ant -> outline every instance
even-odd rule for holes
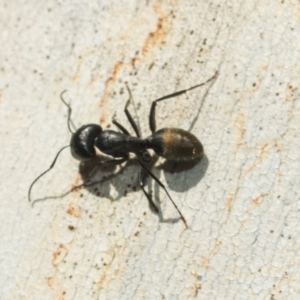
[[[97,156],[96,150],[100,150],[104,154],[112,156],[112,159],[102,161],[96,165],[117,165],[121,164],[129,159],[129,153],[135,153],[135,158],[141,167],[139,182],[141,188],[147,198],[152,209],[158,214],[159,210],[153,201],[150,195],[144,188],[147,176],[150,175],[165,192],[178,212],[187,229],[188,227],[187,222],[163,184],[146,166],[151,163],[152,159],[148,149],[152,149],[158,155],[170,161],[181,162],[199,162],[202,158],[204,154],[203,147],[198,138],[189,132],[179,128],[164,128],[156,131],[155,111],[157,103],[180,95],[204,85],[217,77],[218,71],[212,77],[203,83],[191,87],[159,98],[153,101],[151,107],[149,117],[149,124],[152,135],[144,139],[141,136],[136,123],[132,117],[128,109],[129,104],[132,97],[130,89],[126,86],[129,94],[129,98],[126,103],[124,110],[128,120],[137,136],[132,136],[124,126],[114,120],[112,122],[121,132],[110,130],[103,130],[102,127],[96,124],[88,124],[82,126],[74,132],[70,129],[71,115],[72,109],[68,103],[64,100],[63,96],[66,90],[61,93],[60,97],[62,101],[68,108],[68,128],[72,135],[70,145],[61,148],[57,154],[50,167],[36,178],[31,184],[28,191],[28,200],[31,201],[31,191],[34,184],[49,171],[53,168],[60,153],[65,149],[70,147],[72,156],[76,159],[82,162],[90,160]]]

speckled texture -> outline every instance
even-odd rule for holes
[[[299,79],[300,40],[299,1],[114,1],[2,1],[0,13],[0,137],[1,141],[0,196],[0,299],[122,299],[165,299],[236,300],[245,299],[300,300],[300,173],[300,120]],[[32,191],[32,199],[47,198],[31,207],[27,200],[28,187],[35,177],[48,168],[58,150],[71,141],[67,125],[67,110],[58,96],[66,89],[65,98],[73,108],[72,118],[76,128],[87,123],[100,124],[104,129],[112,126],[113,116],[132,133],[123,110],[128,97],[126,82],[131,90],[134,102],[128,107],[140,126],[143,137],[151,135],[148,118],[151,102],[160,97],[205,81],[218,70],[219,75],[216,81],[179,97],[158,104],[156,118],[157,128],[178,127],[193,133],[203,143],[205,155],[200,163],[190,169],[171,173],[162,159],[157,160],[152,172],[164,183],[190,226],[187,230],[163,190],[149,179],[153,197],[160,205],[160,216],[153,214],[138,184],[139,166],[132,160],[120,167],[95,170],[93,178],[102,182],[88,188],[67,192],[81,182],[77,163],[66,150],[59,158],[53,170],[41,179]]]

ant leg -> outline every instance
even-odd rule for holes
[[[127,89],[129,94],[129,98],[126,103],[124,110],[125,113],[132,127],[135,132],[137,137],[140,137],[140,135],[138,127],[136,123],[132,117],[128,109],[129,104],[131,99],[132,99],[132,95],[130,90],[128,86],[127,85],[126,83],[126,87]]]
[[[119,158],[107,160],[102,161],[96,164],[96,166],[106,165],[110,165],[112,166],[121,164],[129,159],[129,157],[127,154],[126,156]]]
[[[106,160],[99,162],[95,165],[85,180],[86,183],[90,178],[94,176],[94,173],[96,169],[100,166],[108,165],[112,166],[121,164],[129,159],[129,156],[127,156],[120,158],[116,159]]]
[[[115,120],[114,120],[111,122],[125,134],[129,136],[130,135],[127,129],[122,125]]]
[[[184,217],[173,200],[169,194],[167,190],[161,181],[149,170],[148,169],[142,162],[137,159],[136,159],[143,169],[159,184],[165,191],[167,195],[171,201],[178,212],[180,216],[186,227],[187,229],[188,227],[188,226]]]
[[[218,70],[212,77],[203,83],[193,86],[187,89],[182,90],[168,95],[164,96],[153,101],[151,106],[149,118],[149,124],[151,132],[154,133],[156,130],[155,114],[155,110],[157,102],[176,97],[182,94],[186,93],[186,92],[204,85],[216,78],[218,74]]]
[[[144,187],[146,182],[147,176],[148,178],[148,173],[142,168],[140,173],[139,184],[141,188],[149,202],[150,207],[154,210],[154,212],[158,214],[159,212],[159,210],[153,201],[151,195],[146,191]]]
[[[28,200],[30,203],[31,199],[31,192],[32,188],[37,181],[48,172],[53,168],[56,162],[58,157],[63,150],[71,146],[69,145],[67,146],[66,146],[60,149],[58,153],[56,154],[55,158],[49,168],[37,177],[31,184],[28,191]]]

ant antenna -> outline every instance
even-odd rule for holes
[[[68,107],[68,116],[67,123],[69,131],[73,134],[74,134],[74,133],[71,128],[70,126],[71,120],[71,115],[72,109],[70,105],[64,100],[63,95],[66,91],[67,93],[67,90],[65,90],[60,94],[60,98],[64,104]]]
[[[188,229],[188,226],[186,221],[184,217],[180,211],[176,204],[173,200],[165,187],[161,181],[149,170],[147,168],[140,160],[136,159],[143,169],[159,184],[165,191],[167,195],[178,212],[187,229]]]
[[[49,168],[37,177],[31,184],[28,191],[28,200],[30,203],[31,199],[31,191],[35,183],[48,172],[53,168],[58,158],[58,157],[63,150],[69,147],[71,147],[71,145],[67,145],[60,149],[56,155],[55,158]],[[72,109],[70,105],[64,100],[63,95],[68,90],[64,90],[60,95],[60,98],[64,104],[68,107],[68,116],[67,123],[69,131],[73,134],[75,134],[74,133],[71,128],[70,123],[71,125],[71,115]]]
[[[48,172],[53,168],[55,164],[58,157],[63,150],[69,147],[70,147],[70,145],[66,145],[68,146],[65,146],[59,150],[59,151],[55,157],[55,158],[49,168],[37,177],[31,184],[28,191],[28,201],[31,202],[31,192],[32,188],[37,181]]]

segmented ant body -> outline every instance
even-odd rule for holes
[[[132,97],[129,88],[127,87],[130,97],[125,106],[124,111],[132,127],[135,132],[136,136],[131,136],[125,127],[113,119],[113,123],[121,132],[110,130],[103,130],[102,127],[96,124],[88,124],[82,126],[73,133],[70,127],[71,106],[63,99],[64,90],[61,95],[61,99],[68,108],[68,127],[72,134],[70,145],[63,147],[57,154],[54,160],[49,168],[35,179],[30,186],[28,193],[28,199],[31,200],[30,196],[33,185],[45,174],[53,168],[59,155],[65,148],[70,147],[72,156],[79,161],[86,161],[96,157],[96,147],[100,152],[112,157],[112,159],[102,161],[100,165],[117,165],[121,164],[129,159],[129,153],[135,154],[137,162],[141,165],[141,170],[139,184],[154,211],[158,213],[159,211],[148,192],[144,188],[147,175],[149,175],[163,188],[179,214],[186,227],[188,227],[185,219],[165,187],[157,177],[149,170],[147,166],[151,161],[151,156],[148,149],[152,149],[158,155],[168,160],[180,162],[185,161],[187,162],[200,161],[204,153],[202,144],[194,135],[182,129],[176,128],[164,128],[156,131],[155,110],[158,102],[177,96],[204,85],[217,77],[218,72],[205,82],[194,86],[190,88],[173,93],[157,99],[152,102],[149,118],[149,124],[152,135],[144,139],[140,135],[138,128],[128,109],[128,106]]]

